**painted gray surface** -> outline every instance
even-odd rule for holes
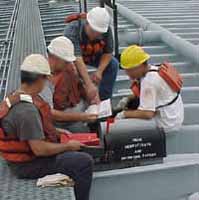
[[[179,200],[182,198],[198,191],[199,179],[199,164],[198,166],[199,159],[198,155],[183,155],[179,156],[173,155],[166,158],[163,164],[160,164],[142,167],[137,167],[119,170],[116,170],[105,172],[96,173],[94,177],[94,181],[91,194],[91,200],[105,200],[110,199],[119,200],[123,199],[128,200],[140,200],[144,199],[155,200],[168,200],[172,199]]]
[[[161,39],[161,40],[176,51],[180,53],[184,56],[190,59],[198,66],[199,66],[199,56],[198,58],[199,52],[199,46],[191,44],[191,43],[177,36],[166,29],[162,27],[156,23],[154,23],[140,15],[124,6],[120,4],[117,4],[118,10],[119,13],[129,21],[134,24],[141,28],[144,31],[158,31],[159,33],[160,34],[156,34],[157,40]],[[147,35],[146,34],[147,39],[155,39],[150,37],[155,34],[151,33]],[[154,40],[150,41],[148,42],[154,42],[152,41]]]

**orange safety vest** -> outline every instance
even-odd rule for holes
[[[64,70],[54,75],[53,75],[52,79],[53,85],[54,83],[55,89],[53,95],[53,100],[54,108],[58,110],[64,110],[67,108],[76,106],[80,101],[81,98],[86,98],[86,93],[84,88],[83,85],[79,79],[79,78],[75,71],[70,69],[74,69],[75,66],[72,64],[68,64]]]
[[[165,105],[164,106],[168,105],[170,105],[176,101],[177,99],[183,84],[183,80],[181,75],[180,74],[176,69],[176,68],[171,65],[171,64],[167,62],[163,62],[160,66],[158,70],[154,69],[147,71],[150,72],[157,72],[165,81],[170,87],[172,90],[178,94],[175,99],[171,102]],[[140,97],[140,84],[139,80],[135,80],[132,82],[131,89],[133,93],[136,97]],[[157,106],[159,107],[157,108],[164,107],[162,106]]]
[[[19,162],[25,162],[33,160],[35,157],[34,153],[32,152],[30,147],[27,141],[20,141],[15,134],[9,134],[9,135],[5,133],[2,127],[0,127],[0,150],[1,154],[5,160],[12,162],[18,163]],[[43,128],[46,138],[46,140],[51,142],[56,143],[58,142],[57,135],[57,131],[53,125],[52,120],[52,118],[50,110],[50,106],[38,96],[37,97],[33,97],[33,102],[39,111],[41,117]],[[6,116],[9,111],[9,109],[5,101],[3,101],[0,105],[0,120],[4,117]]]
[[[94,41],[89,41],[83,42],[85,41],[81,40],[81,35],[80,38],[80,47],[82,51],[82,55],[85,63],[88,64],[95,61],[96,55],[97,54],[103,51],[103,50],[106,45],[105,41],[102,39],[98,39]],[[86,13],[81,13],[79,14],[74,14],[66,17],[65,19],[65,23],[69,23],[73,21],[77,21],[79,20],[86,19]]]

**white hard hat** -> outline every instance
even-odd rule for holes
[[[66,38],[68,37],[61,36],[52,40],[48,47],[49,52],[54,55],[68,62],[72,62],[76,60],[76,58],[74,54],[74,46],[70,39]]]
[[[46,58],[40,54],[32,54],[28,56],[27,56],[23,62],[21,66],[21,71],[23,71],[39,74],[46,75],[50,75],[51,73],[50,67],[48,62]]]
[[[88,12],[87,16],[87,20],[90,26],[96,31],[102,33],[106,33],[108,30],[110,23],[110,16],[106,9],[104,8],[98,7],[96,7],[92,9]]]

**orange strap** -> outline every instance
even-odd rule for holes
[[[82,19],[86,19],[87,15],[87,13],[79,13],[77,14],[73,14],[66,17],[65,16],[64,22],[65,24],[69,23],[73,21],[76,21]]]
[[[139,97],[140,97],[140,84],[138,80],[136,80],[132,82],[131,89],[134,95],[134,96]]]
[[[111,117],[107,119],[106,122],[106,133],[107,135],[110,131],[110,125],[114,123],[115,121],[115,119]]]

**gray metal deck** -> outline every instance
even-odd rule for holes
[[[48,199],[57,200],[75,200],[73,188],[67,187],[42,188],[36,187],[36,181],[38,180],[28,180],[18,179],[12,174],[7,165],[6,162],[1,159],[0,160],[0,183],[1,187],[0,192],[0,199],[3,200],[33,200],[50,200]]]

